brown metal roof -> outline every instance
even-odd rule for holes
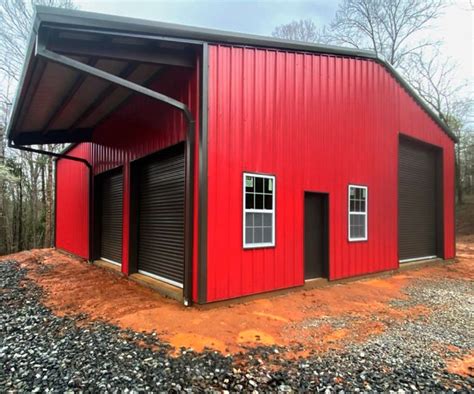
[[[93,129],[104,119],[123,104],[134,92],[103,79],[37,55],[39,41],[44,41],[48,50],[142,86],[148,86],[166,66],[187,67],[194,67],[194,53],[189,43],[176,43],[172,45],[165,41],[153,40],[142,37],[123,37],[119,35],[107,35],[71,30],[66,28],[40,25],[33,37],[29,50],[22,80],[9,124],[8,138],[18,145],[23,145],[91,141]]]

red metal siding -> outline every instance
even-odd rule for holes
[[[330,280],[398,268],[397,236],[398,141],[400,132],[441,147],[444,153],[445,258],[454,257],[453,188],[453,143],[381,65],[367,60],[269,50],[214,45],[210,47],[209,72],[208,273],[208,302],[303,284],[303,212],[304,190],[328,192],[330,196]],[[272,248],[242,250],[242,175],[244,171],[266,173],[276,175],[276,246]],[[367,184],[369,192],[368,242],[348,242],[347,225],[347,184]]]
[[[81,149],[86,146],[91,146],[91,159],[95,175],[119,166],[123,166],[124,181],[123,234],[123,250],[122,271],[128,275],[128,261],[130,178],[130,162],[146,155],[186,140],[186,124],[181,112],[155,100],[136,95],[125,106],[121,108],[99,125],[94,132],[94,144],[81,144],[74,150]],[[163,71],[151,88],[185,103],[190,107],[194,115],[197,116],[198,100],[198,70],[171,68]],[[84,166],[67,160],[59,160],[58,175],[58,184],[64,183],[63,189],[58,190],[58,200],[63,199],[64,188],[85,188],[84,178],[68,177],[63,168]],[[56,230],[61,237],[75,237],[77,218],[69,218],[70,212],[63,209],[64,205],[58,205],[58,216],[70,219]],[[81,250],[81,256],[87,256],[88,241],[87,237],[81,237],[77,242],[77,247],[73,249],[67,243],[61,248],[77,254],[76,250]],[[87,196],[82,194],[72,201],[69,207],[74,208],[80,204],[86,204]],[[195,214],[197,218],[197,194],[195,193]],[[193,264],[197,269],[197,260]]]
[[[84,163],[68,160],[58,160],[57,165],[56,190],[56,247],[87,259],[89,252],[89,170]],[[69,153],[70,155],[90,160],[90,144],[82,144],[72,149]]]

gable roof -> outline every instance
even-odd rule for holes
[[[7,130],[8,139],[11,139],[15,129],[15,124],[18,113],[18,101],[24,86],[27,69],[34,55],[35,39],[41,27],[59,26],[87,31],[106,31],[121,36],[133,35],[134,37],[151,38],[169,37],[189,43],[200,44],[206,43],[244,45],[267,48],[298,51],[352,57],[372,60],[383,66],[402,86],[422,108],[455,143],[458,139],[449,128],[440,118],[388,62],[376,56],[373,51],[287,40],[283,39],[197,27],[125,17],[81,11],[56,8],[41,6],[37,6],[32,36],[24,67],[23,73]]]

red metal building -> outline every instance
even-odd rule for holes
[[[390,65],[367,51],[325,46],[74,11],[38,7],[32,39],[8,131],[10,146],[27,150],[31,144],[73,143],[57,157],[56,200],[56,247],[89,260],[102,259],[119,265],[125,275],[140,273],[181,289],[185,303],[204,303],[297,286],[316,278],[332,280],[396,269],[406,261],[454,258],[454,145],[456,138]]]

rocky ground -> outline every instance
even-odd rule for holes
[[[287,327],[293,324],[301,333],[327,324],[335,331],[342,332],[357,323],[357,331],[379,324],[384,328],[362,340],[355,340],[352,334],[346,337],[343,345],[320,349],[301,345],[283,346],[279,345],[251,346],[225,355],[220,351],[205,350],[201,352],[183,349],[173,352],[168,343],[160,335],[129,330],[83,314],[57,315],[46,303],[47,295],[42,287],[28,275],[29,268],[11,259],[0,262],[0,386],[2,391],[45,391],[49,390],[106,391],[116,390],[149,391],[171,390],[290,391],[343,390],[347,391],[390,390],[421,391],[472,391],[474,387],[473,365],[474,335],[474,284],[471,280],[454,275],[448,265],[440,275],[419,275],[403,287],[403,297],[395,297],[388,302],[391,313],[365,314],[362,321],[355,314],[347,311],[337,316],[312,316],[310,309],[306,319],[296,323],[282,323]],[[467,245],[463,253],[470,257],[471,245]],[[409,315],[420,308],[426,312]],[[45,265],[40,270],[53,269]]]

